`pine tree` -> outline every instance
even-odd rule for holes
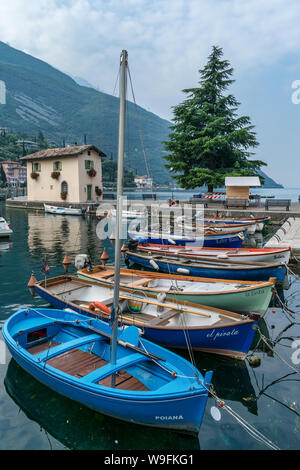
[[[200,75],[199,87],[182,90],[189,96],[183,103],[173,107],[174,116],[172,120],[174,124],[171,128],[169,139],[164,145],[169,154],[164,157],[169,163],[165,165],[171,172],[174,179],[183,187],[187,189],[192,189],[206,184],[210,193],[214,187],[224,186],[225,176],[248,176],[257,175],[257,171],[262,166],[267,164],[259,160],[248,160],[251,155],[250,149],[259,146],[254,129],[248,116],[237,117],[237,109],[240,104],[232,94],[225,94],[226,90],[234,82],[232,78],[233,70],[228,60],[222,60],[223,53],[222,48],[214,46],[205,67],[199,71]]]

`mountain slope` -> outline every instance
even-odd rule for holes
[[[21,134],[25,137],[36,135],[41,130],[48,141],[53,139],[59,147],[65,142],[82,144],[86,134],[87,142],[98,146],[102,151],[116,160],[117,154],[119,103],[118,98],[79,84],[75,80],[46,63],[11,47],[0,41],[0,80],[5,81],[7,93],[5,106],[0,104],[0,127],[7,127],[13,132]],[[128,102],[127,111],[127,117],[125,155],[125,168],[141,175],[147,174],[141,139],[143,143],[148,164],[150,168],[151,175],[157,183],[161,184],[172,181],[171,175],[164,166],[166,162],[162,157],[165,153],[162,141],[168,140],[169,130],[171,123],[138,106],[138,117],[133,103]],[[265,187],[281,187],[264,173],[265,180]]]
[[[5,82],[7,91],[6,100],[6,105],[0,105],[0,126],[7,127],[16,132],[26,135],[33,135],[41,130],[48,140],[54,140],[60,146],[63,142],[70,143],[82,143],[86,134],[88,142],[97,146],[109,156],[113,153],[115,160],[117,153],[119,99],[112,96],[78,84],[69,76],[59,71],[42,61],[0,42],[0,80]],[[163,150],[161,142],[168,138],[170,123],[138,106],[138,119],[134,104],[129,102],[127,108],[127,117],[128,121],[127,130],[125,165],[128,169],[133,169],[139,174],[147,174],[139,131],[140,127],[147,160],[153,177],[158,182],[163,183],[170,180],[170,175],[164,167],[164,161],[161,157]]]

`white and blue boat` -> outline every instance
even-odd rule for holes
[[[177,255],[173,253],[162,252],[160,255],[155,251],[151,253],[151,246],[146,252],[141,250],[127,251],[125,255],[125,261],[128,267],[130,263],[141,265],[141,266],[170,274],[184,274],[198,277],[247,281],[266,281],[271,278],[275,278],[277,283],[283,282],[287,274],[287,268],[285,264],[280,262],[274,263],[266,263],[262,262],[258,263],[232,261],[220,258],[210,259],[198,257],[193,258],[184,256],[184,254]]]
[[[260,317],[253,312],[250,318],[250,312],[241,315],[237,313],[220,308],[210,307],[189,302],[169,298],[166,294],[158,296],[154,294],[140,295],[136,291],[130,292],[120,289],[119,304],[120,313],[118,317],[121,325],[129,326],[134,325],[142,330],[144,338],[166,347],[184,349],[188,349],[188,346],[195,350],[226,356],[236,359],[244,359],[248,352],[255,334],[255,326]],[[35,289],[38,294],[56,308],[67,309],[89,317],[94,317],[110,322],[113,303],[112,286],[102,286],[98,283],[67,276],[49,279],[35,284]]]
[[[163,245],[192,246],[208,247],[231,248],[241,248],[245,240],[245,233],[237,231],[230,232],[225,234],[213,233],[198,234],[190,233],[186,234],[155,231],[148,232],[146,231],[137,231],[129,230],[128,232],[129,238],[142,244],[146,243]]]
[[[134,326],[118,329],[117,336],[117,356],[115,364],[110,363],[111,349],[110,341],[112,330],[108,323],[87,317],[71,311],[51,309],[21,309],[5,322],[2,331],[5,342],[12,356],[20,366],[36,379],[51,389],[96,411],[119,419],[139,424],[196,434],[199,432],[206,404],[212,376],[212,372],[207,372],[205,377],[187,360],[145,339],[141,339],[138,329]]]

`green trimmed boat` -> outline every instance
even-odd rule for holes
[[[132,292],[146,296],[157,296],[175,300],[224,309],[243,314],[249,315],[255,318],[263,317],[269,306],[273,293],[273,288],[275,284],[275,278],[268,281],[236,281],[221,279],[212,279],[180,275],[172,275],[147,271],[141,271],[121,268],[120,277],[120,287],[122,291]],[[96,282],[104,286],[113,287],[114,283],[114,267],[100,265],[95,266],[91,269],[85,268],[77,271],[77,276],[81,279]],[[46,286],[49,287],[49,279]],[[42,281],[39,286],[42,287]]]

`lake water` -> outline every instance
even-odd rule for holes
[[[14,362],[6,350],[6,360],[0,366],[0,449],[57,449],[152,450],[245,449],[266,449],[267,447],[250,436],[232,416],[221,408],[221,421],[214,421],[210,409],[217,403],[209,397],[200,433],[198,439],[181,436],[167,431],[132,425],[96,413],[53,392],[37,382]],[[281,449],[299,449],[300,413],[299,374],[287,364],[300,369],[295,341],[300,339],[300,282],[296,276],[289,275],[290,289],[280,292],[291,310],[298,312],[292,315],[285,313],[278,307],[270,307],[260,326],[262,332],[269,340],[274,352],[257,339],[253,344],[255,355],[260,357],[261,365],[255,368],[250,367],[248,360],[238,361],[197,353],[195,357],[196,363],[201,372],[213,369],[213,382],[217,395],[243,418],[261,432]],[[66,217],[7,208],[2,204],[0,213],[9,219],[14,232],[10,242],[0,242],[0,322],[2,323],[19,308],[27,306],[47,306],[39,297],[32,297],[26,286],[32,271],[38,279],[44,278],[41,270],[44,260],[49,264],[51,277],[64,273],[62,261],[67,251],[72,261],[78,253],[89,253],[94,263],[99,262],[104,246],[110,257],[109,264],[113,264],[113,244],[108,240],[99,240],[96,235],[97,218],[93,217]],[[293,271],[297,273],[297,266],[292,266]]]

